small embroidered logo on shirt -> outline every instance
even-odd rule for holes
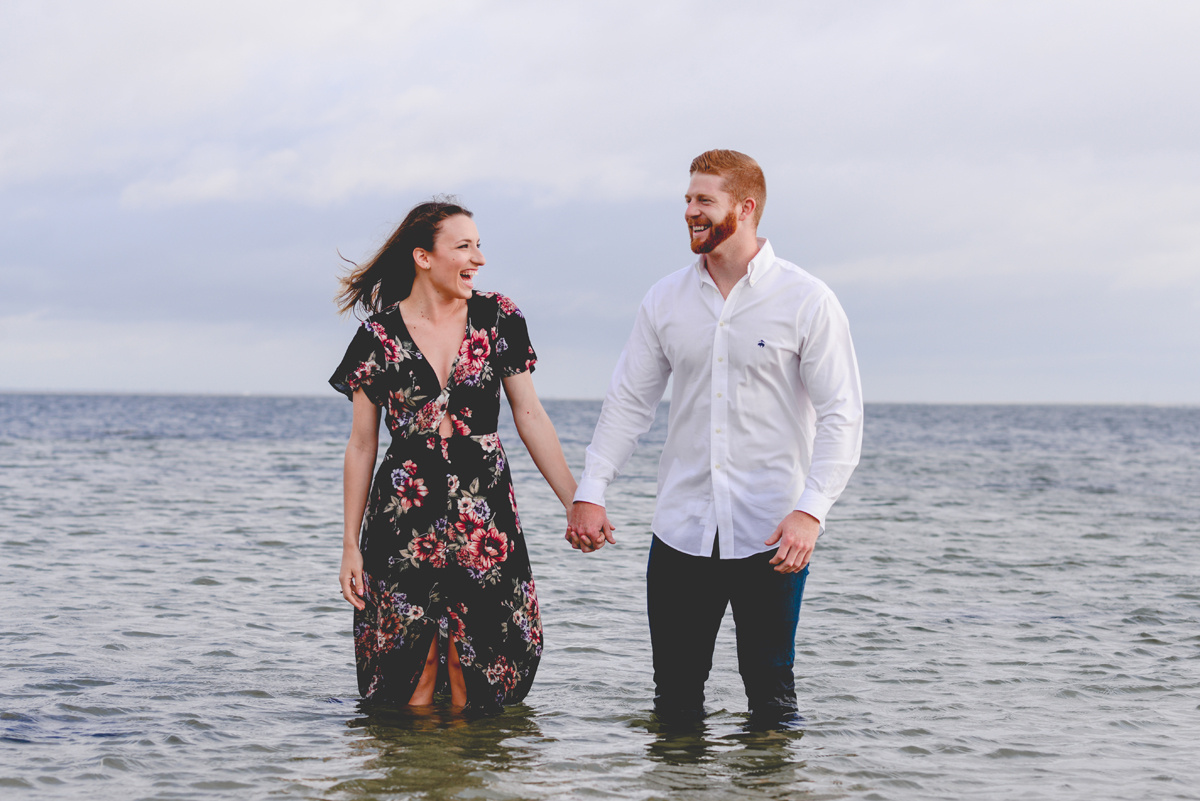
[[[762,340],[761,340],[757,343],[759,348],[764,348],[766,343]]]

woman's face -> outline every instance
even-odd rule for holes
[[[414,259],[418,268],[418,276],[424,275],[431,283],[436,293],[447,298],[469,299],[472,293],[475,274],[485,261],[479,246],[479,235],[474,221],[466,215],[456,215],[443,220],[434,240],[434,246],[431,252],[419,248],[414,251]]]

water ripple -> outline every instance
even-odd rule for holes
[[[797,644],[797,684],[806,721],[801,732],[748,732],[730,619],[721,631],[708,696],[709,718],[693,732],[662,731],[648,713],[652,688],[643,578],[663,415],[612,492],[619,544],[584,558],[561,541],[562,515],[509,425],[501,431],[512,459],[546,624],[546,654],[528,703],[489,720],[468,721],[448,713],[360,712],[356,705],[349,617],[335,580],[340,546],[340,467],[351,406],[340,399],[0,395],[0,532],[5,621],[0,627],[0,789],[45,798],[545,798],[850,799],[927,798],[1200,798],[1195,745],[1200,736],[1200,410],[1140,407],[871,406],[862,465],[831,519],[810,576]],[[572,465],[579,467],[598,404],[548,402]]]

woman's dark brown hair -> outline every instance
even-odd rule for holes
[[[417,247],[432,252],[435,238],[444,220],[455,215],[473,216],[471,212],[457,203],[455,198],[445,197],[422,203],[414,207],[387,241],[374,256],[362,265],[355,264],[350,271],[339,279],[341,289],[334,298],[340,313],[344,314],[360,307],[366,315],[381,311],[408,297],[411,292],[416,269],[412,253]]]

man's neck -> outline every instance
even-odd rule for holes
[[[755,231],[747,230],[744,235],[740,229],[736,234],[724,242],[712,252],[705,255],[705,266],[723,298],[727,298],[733,287],[747,274],[750,261],[755,257],[760,249]]]

